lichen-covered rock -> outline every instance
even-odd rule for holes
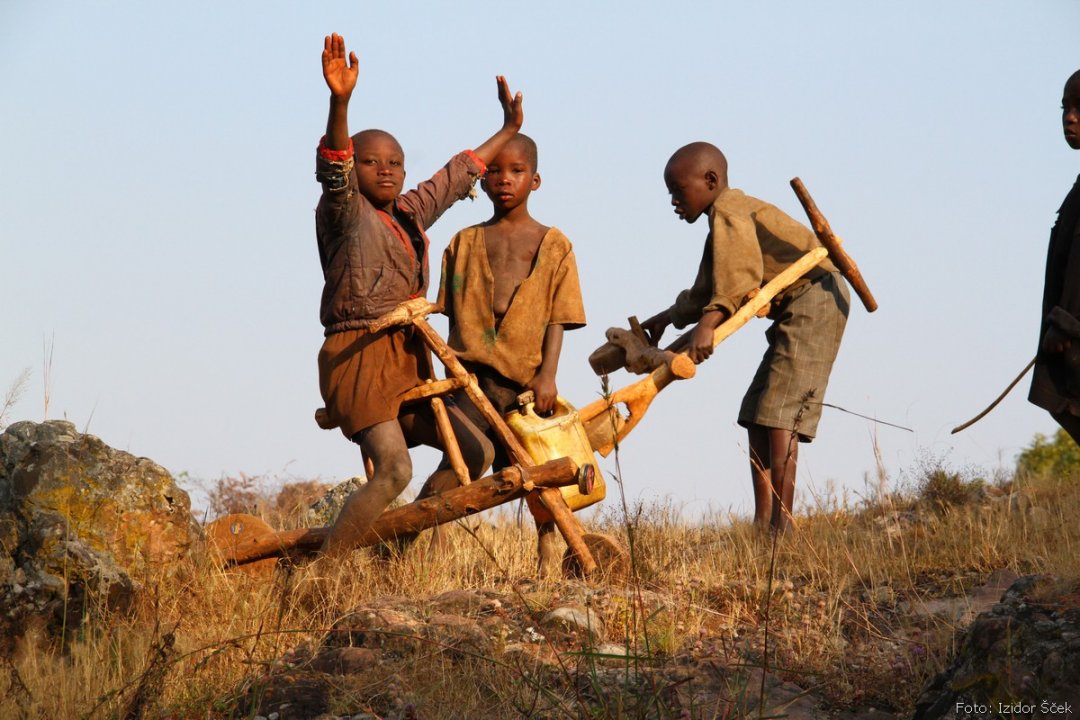
[[[89,602],[115,608],[124,606],[144,580],[168,575],[174,563],[186,554],[199,532],[190,515],[190,500],[165,469],[148,459],[111,448],[95,436],[78,433],[73,424],[62,420],[42,423],[21,422],[10,425],[0,438],[0,647],[30,625],[52,630],[76,629]]]
[[[1058,586],[1048,576],[1027,576],[1019,579],[1011,585],[997,605],[977,618],[967,631],[959,651],[951,666],[930,683],[917,702],[914,720],[934,720],[939,719],[976,720],[1009,716],[1030,718],[1065,717],[1080,710],[1080,641],[1080,587]]]

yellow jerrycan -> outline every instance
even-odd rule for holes
[[[591,465],[593,478],[591,491],[584,495],[576,484],[559,488],[570,510],[575,511],[597,503],[605,497],[606,490],[599,464],[576,409],[562,397],[557,397],[554,411],[549,417],[542,417],[536,414],[533,401],[524,402],[519,410],[510,412],[504,416],[508,426],[536,463],[540,464],[560,457],[569,457],[577,463],[582,472],[590,472],[586,466]],[[554,519],[531,492],[526,498],[530,510],[538,522],[548,522]]]

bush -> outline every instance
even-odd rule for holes
[[[964,505],[980,497],[985,481],[980,478],[966,479],[959,473],[940,467],[926,469],[918,490],[920,499],[936,509],[941,510],[954,506]]]
[[[1017,474],[1066,476],[1080,473],[1080,449],[1064,429],[1059,428],[1054,435],[1052,440],[1037,432],[1030,446],[1023,450],[1017,457]]]

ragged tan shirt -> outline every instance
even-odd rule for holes
[[[561,324],[567,329],[582,327],[586,322],[575,258],[570,241],[557,228],[550,228],[540,243],[532,270],[515,291],[506,314],[500,319],[495,318],[493,309],[494,277],[489,264],[482,225],[464,229],[454,236],[444,254],[438,299],[450,321],[448,342],[461,359],[490,366],[506,377],[523,385],[531,381],[542,362],[543,339],[549,325]]]
[[[708,212],[711,227],[697,275],[692,287],[681,292],[670,309],[673,326],[682,328],[699,320],[705,312],[721,309],[732,315],[745,301],[749,293],[769,282],[807,252],[821,245],[813,232],[774,206],[735,189],[728,188],[719,195]],[[837,269],[827,257],[792,287],[811,281]]]

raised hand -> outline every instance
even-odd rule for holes
[[[512,95],[505,76],[497,76],[498,92],[498,97],[503,110],[504,117],[503,128],[511,129],[515,132],[519,130],[523,123],[522,94],[520,90],[516,95]]]
[[[322,53],[322,65],[324,78],[333,96],[350,97],[356,84],[358,75],[358,61],[354,52],[350,52],[346,62],[346,55],[345,42],[342,36],[335,33],[324,38],[324,49]]]

